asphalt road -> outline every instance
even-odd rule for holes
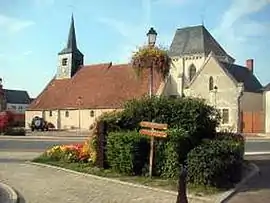
[[[270,172],[269,174],[270,168],[270,155],[259,155],[253,156],[255,155],[251,156],[246,156],[246,159],[251,161],[257,165],[260,169],[260,174],[254,177],[246,184],[243,187],[239,192],[228,201],[226,202],[231,203],[265,203],[269,202],[270,198]]]
[[[247,139],[246,141],[245,148],[245,152],[248,153],[269,153],[270,155],[270,139]]]
[[[10,138],[0,137],[0,152],[3,151],[8,151],[12,152],[16,151],[29,152],[41,152],[55,145],[81,143],[85,140],[81,138],[77,139],[66,139],[62,138],[57,139],[39,138],[30,138],[32,139],[26,138]]]

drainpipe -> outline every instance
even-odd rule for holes
[[[244,88],[243,83],[240,83],[238,86],[238,91],[239,89],[238,93],[237,102],[238,116],[237,129],[237,133],[241,133],[242,127],[242,120],[241,105],[241,99],[243,95],[244,91]]]

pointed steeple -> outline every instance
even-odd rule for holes
[[[67,45],[67,49],[70,49],[73,53],[73,51],[77,50],[76,35],[75,31],[74,18],[72,13],[71,20],[70,28],[69,32]]]
[[[77,45],[76,36],[75,28],[74,17],[72,13],[71,18],[71,22],[69,32],[67,44],[66,47],[58,54],[63,54],[70,53],[81,52],[78,49]]]
[[[58,53],[58,64],[57,79],[69,78],[73,77],[83,64],[84,58],[84,56],[80,51],[77,46],[76,36],[75,29],[73,13],[71,17],[71,22],[69,32],[68,39],[67,43],[65,47],[62,51]]]

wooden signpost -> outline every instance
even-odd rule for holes
[[[149,129],[142,129],[138,132],[140,132],[140,134],[147,135],[151,137],[150,148],[149,165],[149,176],[152,177],[153,160],[154,154],[154,137],[160,137],[164,138],[167,137],[167,133],[161,130],[166,130],[168,129],[168,125],[167,124],[163,124],[151,122],[142,121],[141,123],[140,121],[140,126]]]

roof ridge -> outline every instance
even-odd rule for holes
[[[187,26],[179,28],[176,29],[179,30],[187,29],[191,28],[204,27],[204,25],[200,25],[202,24],[198,25],[192,25],[194,26],[190,25],[192,26]]]

